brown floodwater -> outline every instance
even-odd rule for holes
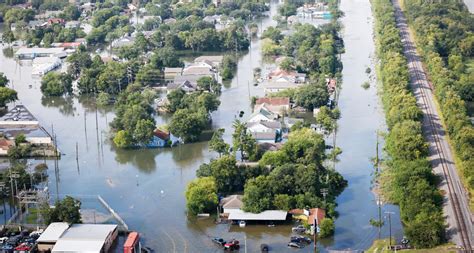
[[[92,99],[86,97],[54,98],[43,98],[40,91],[40,80],[31,77],[31,65],[20,66],[13,59],[0,55],[0,71],[6,74],[19,94],[19,102],[25,105],[47,129],[56,135],[59,148],[63,154],[59,162],[59,177],[55,176],[53,162],[49,161],[49,187],[53,197],[57,194],[61,196],[68,194],[82,198],[85,208],[98,207],[97,203],[86,199],[99,194],[121,215],[131,229],[141,233],[146,245],[160,252],[222,252],[209,241],[211,236],[220,236],[226,239],[236,238],[243,243],[246,238],[248,252],[258,252],[260,243],[268,243],[273,252],[293,252],[285,246],[291,234],[291,225],[271,227],[260,225],[250,225],[244,228],[222,224],[216,225],[212,219],[188,218],[186,214],[184,192],[187,183],[192,180],[199,165],[211,159],[217,155],[209,151],[207,142],[188,144],[169,149],[120,150],[113,147],[109,139],[109,123],[114,117],[113,108],[97,110]],[[337,200],[339,216],[336,222],[336,232],[333,238],[323,241],[317,246],[323,251],[330,249],[366,249],[378,235],[378,229],[369,226],[369,219],[378,217],[375,197],[371,191],[372,167],[370,160],[375,154],[375,131],[384,129],[384,117],[374,85],[366,91],[360,85],[369,79],[364,69],[370,65],[374,52],[372,37],[372,19],[369,0],[341,0],[341,8],[346,14],[341,20],[345,28],[342,32],[347,52],[342,55],[344,81],[339,101],[342,115],[339,125],[337,144],[344,150],[336,169],[349,181],[349,185]],[[260,53],[260,41],[253,40],[250,50],[239,59],[236,77],[222,92],[220,109],[213,113],[213,127],[226,128],[225,139],[230,141],[231,127],[238,111],[250,112],[250,96],[263,96],[263,87],[253,86],[253,68],[260,67],[265,70],[272,65],[264,62]],[[397,207],[386,204],[381,212],[394,211],[392,232],[400,238],[402,232]],[[260,30],[277,23],[268,16],[259,22]],[[270,16],[276,14],[278,2],[272,2]],[[155,116],[158,123],[166,123],[170,118]],[[313,245],[294,251],[313,252]],[[382,228],[382,236],[388,236],[388,225]],[[76,163],[76,142],[78,147],[78,163]]]

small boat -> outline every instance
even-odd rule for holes
[[[246,222],[242,220],[242,221],[239,222],[239,227],[243,228],[244,227],[246,226]]]

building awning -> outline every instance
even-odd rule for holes
[[[236,210],[229,210],[229,214],[228,219],[231,220],[242,220],[249,221],[247,220],[260,221],[282,221],[286,220],[287,216],[287,212],[286,211],[278,210],[268,210],[257,214],[253,213],[245,212],[239,209],[234,209]]]

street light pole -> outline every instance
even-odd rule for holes
[[[385,214],[388,214],[389,222],[389,246],[391,249],[391,239],[392,235],[391,231],[392,233],[391,226],[391,215],[395,213],[394,212],[390,212],[386,211]]]

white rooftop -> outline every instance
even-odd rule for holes
[[[16,53],[15,51],[15,55],[32,54],[58,54],[64,51],[64,48],[29,48],[23,47],[25,48],[20,48]]]
[[[73,224],[68,230],[64,232],[62,236],[58,239],[55,245],[52,250],[52,252],[59,253],[67,252],[96,253],[94,252],[100,253],[108,236],[117,228],[117,225],[107,224]]]
[[[266,220],[271,221],[281,221],[286,220],[287,215],[287,211],[277,210],[268,210],[257,214],[253,213],[245,212],[243,210],[239,209],[231,209],[230,211],[229,209],[229,214],[228,219],[231,220],[246,220],[244,221],[253,220],[257,220],[262,221]]]
[[[69,228],[69,224],[65,222],[54,222],[56,223],[51,223],[46,229],[40,236],[37,241],[37,242],[41,243],[42,242],[49,243],[53,243],[57,241],[65,231]]]
[[[74,224],[61,236],[61,240],[99,240],[103,242],[108,236],[118,225],[106,224]]]
[[[61,239],[57,241],[52,250],[52,253],[67,253],[65,252],[72,253],[70,252],[79,253],[77,252],[86,253],[100,253],[105,242],[101,241],[83,240],[82,241],[64,240]]]

